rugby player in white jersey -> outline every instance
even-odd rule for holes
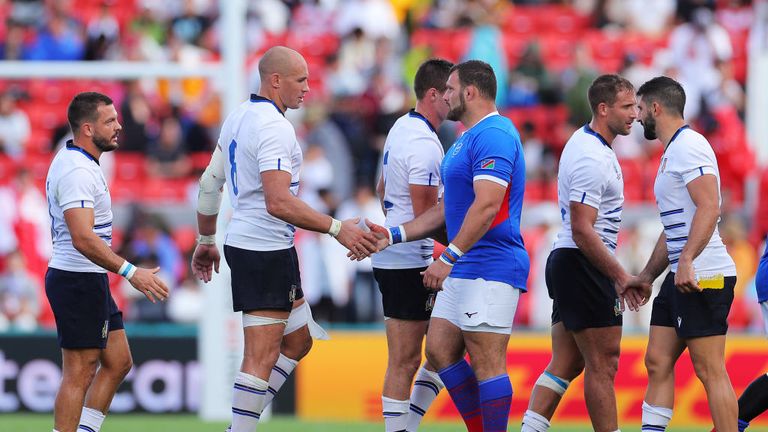
[[[110,293],[107,271],[118,273],[153,302],[167,298],[169,290],[156,275],[160,268],[148,269],[138,268],[111,251],[113,217],[110,194],[98,160],[102,154],[118,148],[117,138],[121,129],[112,100],[99,92],[79,93],[70,103],[67,114],[73,137],[56,155],[50,165],[46,181],[46,193],[52,224],[53,251],[45,279],[45,291],[55,317],[59,345],[62,351],[62,380],[54,405],[54,432],[99,431],[116,390],[133,365],[120,311]]]
[[[277,46],[268,50],[259,62],[260,89],[225,119],[213,157],[201,179],[197,218],[200,237],[192,259],[193,273],[206,283],[211,280],[213,270],[218,268],[220,255],[214,239],[223,183],[227,182],[230,199],[234,209],[224,243],[224,254],[231,269],[233,306],[235,311],[242,311],[245,343],[243,364],[234,381],[231,432],[255,431],[263,408],[269,403],[298,363],[311,350],[312,335],[322,337],[322,331],[312,320],[309,307],[303,299],[298,262],[293,240],[295,228],[328,233],[358,256],[364,257],[375,251],[373,235],[364,232],[357,226],[358,220],[352,219],[342,222],[314,210],[297,197],[302,154],[293,126],[284,116],[285,110],[298,108],[309,90],[307,63],[299,53],[286,47]]]
[[[674,399],[674,366],[682,353],[687,347],[697,376],[704,385],[713,422],[718,432],[737,432],[737,400],[726,369],[724,355],[728,316],[733,299],[736,280],[735,266],[722,241],[717,228],[720,214],[720,183],[718,165],[713,149],[705,138],[685,124],[683,113],[686,97],[682,86],[673,79],[662,76],[648,81],[638,89],[639,107],[638,121],[643,124],[646,139],[659,139],[665,147],[654,186],[656,201],[664,229],[648,262],[635,282],[652,283],[668,266],[672,266],[653,304],[650,332],[645,360],[649,381],[643,404],[642,431],[664,431],[671,419]]]
[[[624,203],[622,171],[611,144],[617,135],[628,135],[636,117],[636,102],[634,88],[628,80],[617,75],[602,75],[594,80],[587,92],[593,115],[591,122],[578,129],[567,142],[560,160],[558,176],[558,198],[563,225],[546,264],[546,283],[553,302],[551,337],[552,341],[552,359],[537,381],[523,421],[522,432],[543,432],[548,430],[552,416],[570,382],[585,370],[584,396],[594,431],[601,432],[616,431],[618,427],[614,380],[618,366],[625,293],[631,309],[635,309],[650,297],[650,284],[646,285],[644,295],[635,289],[626,294],[624,285],[631,278],[614,256]]]
[[[436,370],[427,362],[421,367],[423,342],[436,293],[424,286],[421,274],[432,262],[434,244],[432,238],[418,241],[396,244],[371,257],[375,276],[382,294],[388,350],[388,361],[382,393],[382,408],[386,432],[416,431],[425,413],[443,386]],[[452,63],[441,59],[430,59],[420,66],[415,77],[414,88],[417,99],[416,107],[397,120],[388,134],[383,150],[381,175],[377,188],[387,226],[397,226],[411,220],[437,204],[440,190],[440,165],[444,155],[436,130],[447,117],[449,107],[443,98]]]

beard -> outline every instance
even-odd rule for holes
[[[466,106],[465,101],[463,94],[460,94],[459,100],[460,102],[458,106],[450,108],[450,110],[447,115],[447,119],[453,121],[460,121],[461,117],[465,114],[466,110]]]
[[[643,119],[642,124],[644,131],[644,137],[648,140],[653,140],[657,139],[656,123],[652,116],[648,115]]]
[[[103,152],[108,152],[113,151],[118,148],[118,144],[112,144],[111,139],[112,138],[108,138],[94,135],[92,140],[94,144],[97,148]]]

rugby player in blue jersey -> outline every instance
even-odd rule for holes
[[[426,352],[428,360],[438,371],[469,431],[506,431],[513,390],[506,369],[506,350],[520,294],[526,290],[529,262],[520,231],[520,220],[525,182],[525,165],[519,134],[512,122],[499,114],[495,105],[496,77],[491,67],[484,62],[471,60],[454,66],[450,73],[444,98],[450,109],[447,119],[459,121],[468,129],[447,152],[441,166],[441,177],[444,182],[444,196],[440,203],[413,220],[400,226],[387,228],[369,223],[369,227],[381,236],[380,246],[426,238],[445,228],[450,242],[446,251],[424,271],[424,286],[439,291],[432,314],[427,335]],[[471,364],[464,359],[465,350],[469,353]]]

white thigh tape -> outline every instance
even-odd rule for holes
[[[318,324],[314,320],[308,303],[304,302],[302,305],[292,310],[284,333],[286,335],[291,333],[299,329],[305,325],[307,325],[312,338],[320,340],[328,340],[330,338],[326,331]]]
[[[287,325],[289,319],[282,319],[272,318],[268,317],[256,316],[249,314],[243,313],[242,318],[243,328],[254,326],[262,326],[278,324]]]

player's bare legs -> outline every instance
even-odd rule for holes
[[[685,344],[679,339],[673,327],[657,326],[650,326],[649,340],[645,357],[645,364],[648,375],[648,385],[644,400],[647,404],[658,407],[672,408],[674,403],[674,366],[685,348]]]
[[[550,374],[564,380],[571,381],[580,375],[584,369],[584,360],[579,350],[572,333],[567,331],[561,321],[551,327],[552,357],[545,371]],[[528,409],[537,413],[550,421],[562,397],[559,393],[548,387],[537,385],[533,389]]]
[[[465,348],[464,341],[461,330],[456,326],[446,319],[432,317],[429,322],[429,326],[426,339],[426,355],[428,362],[438,370],[438,371],[447,367],[462,359]]]
[[[241,371],[257,377],[264,380],[268,380],[270,374],[279,356],[286,324],[278,323],[280,324],[273,324],[244,327],[244,356],[241,368]],[[270,310],[261,310],[259,311],[249,311],[248,314],[259,317],[281,320],[287,320],[290,312]]]
[[[304,326],[295,331],[285,335],[282,338],[280,352],[285,356],[295,361],[299,361],[307,355],[313,346],[313,340],[311,336],[307,325]],[[293,310],[301,306],[305,303],[305,299],[303,298],[293,302]]]
[[[686,342],[696,374],[704,386],[707,396],[709,406],[715,428],[719,432],[736,432],[738,420],[738,406],[736,397],[725,366],[724,354],[726,335],[718,335],[695,338],[688,338]]]
[[[85,406],[99,411],[106,414],[117,389],[131,369],[133,364],[125,330],[121,329],[110,332],[107,342],[106,349],[102,350],[99,359],[100,365],[85,398]]]
[[[383,388],[383,396],[398,400],[405,400],[409,398],[413,379],[421,363],[422,355],[422,345],[427,329],[428,321],[405,320],[390,318],[385,321],[388,351],[388,361]]]
[[[619,325],[609,327],[584,329],[573,333],[576,342],[584,359],[584,397],[593,427],[596,432],[612,432],[618,430],[617,408],[614,387],[614,382],[619,360],[621,333],[622,329]]]
[[[471,360],[471,365],[479,382],[502,374],[506,374],[506,350],[509,339],[509,335],[496,333],[464,331],[463,333],[466,346],[468,352]]]
[[[55,400],[54,413],[54,428],[60,432],[76,432],[81,412],[87,391],[96,373],[99,357],[102,350],[97,348],[90,348],[86,349],[62,349],[62,366],[63,374],[61,384]]]

